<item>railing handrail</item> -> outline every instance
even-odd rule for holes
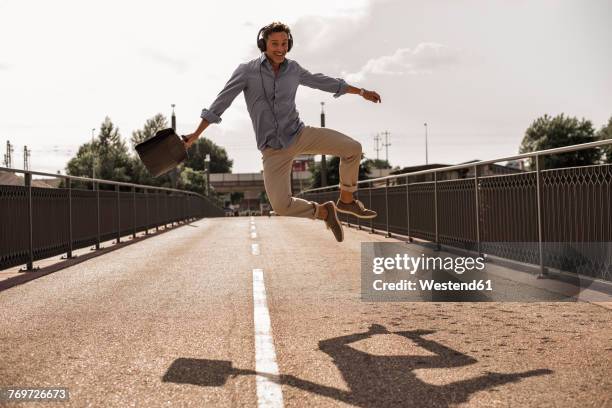
[[[489,160],[485,160],[462,164],[446,166],[437,168],[393,175],[371,179],[358,181],[357,184],[364,184],[412,176],[444,172],[461,169],[468,168],[501,162],[547,155],[574,151],[604,146],[608,145],[612,145],[612,139],[604,140],[573,145],[550,149],[543,150]],[[337,185],[329,186],[301,191],[300,194],[337,188]]]
[[[76,176],[48,173],[36,171],[10,168],[0,167],[0,171],[4,171],[14,173],[20,173],[36,175],[50,176],[50,177],[67,179],[91,182],[95,182],[101,184],[117,185],[119,186],[143,188],[150,189],[167,191],[199,196],[202,198],[207,198],[192,191],[176,189],[171,188],[154,186],[114,181],[110,180],[98,179]]]

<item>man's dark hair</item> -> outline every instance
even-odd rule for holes
[[[271,33],[278,32],[283,32],[287,33],[288,37],[291,34],[290,29],[288,26],[280,22],[273,22],[264,28],[262,35],[264,41],[267,41],[268,37]]]

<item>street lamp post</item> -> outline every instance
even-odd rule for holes
[[[206,178],[206,196],[210,198],[210,154],[205,155],[205,162],[204,162]]]
[[[177,188],[177,182],[179,174],[179,172],[178,168],[175,168],[170,172],[170,176],[173,188]],[[172,129],[176,132],[176,125],[175,104],[171,104],[172,110],[171,121],[171,125]]]
[[[175,106],[176,106],[175,104],[171,104],[172,110],[171,122],[171,126],[174,131],[176,131],[176,123]]]
[[[92,128],[92,142],[91,146],[92,158],[92,178],[95,179],[95,147],[94,136],[95,128]]]
[[[428,163],[428,127],[427,123],[424,123],[425,131],[425,150],[426,162],[426,166]]]
[[[326,155],[324,154],[322,155],[321,156],[321,186],[323,187],[327,186],[327,174],[326,159]],[[320,102],[321,106],[320,123],[322,128],[326,127],[325,126],[325,113],[324,108],[325,102]]]

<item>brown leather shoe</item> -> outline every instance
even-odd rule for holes
[[[369,219],[377,217],[377,212],[366,208],[361,201],[355,199],[350,203],[345,203],[340,200],[336,203],[337,211],[343,213],[350,214],[359,218],[364,219]]]
[[[337,214],[336,207],[333,201],[329,201],[321,205],[327,209],[327,216],[325,220],[324,220],[328,229],[331,229],[333,233],[335,238],[338,242],[342,242],[344,237],[343,230],[342,226],[338,218]]]

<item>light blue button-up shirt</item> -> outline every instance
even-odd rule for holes
[[[249,114],[251,118],[256,137],[258,149],[262,151],[268,147],[278,149],[290,146],[304,126],[296,109],[295,100],[298,84],[333,93],[336,98],[347,92],[348,84],[342,79],[332,78],[319,73],[313,74],[303,68],[295,61],[287,59],[281,64],[279,72],[275,75],[271,65],[263,52],[260,57],[238,66],[223,89],[209,108],[202,111],[201,117],[211,123],[220,123],[223,112],[228,108],[239,93],[243,91]]]

